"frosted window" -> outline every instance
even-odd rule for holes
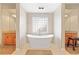
[[[33,33],[42,34],[48,33],[48,17],[38,16],[39,17],[35,16],[37,17],[32,17],[32,31]]]

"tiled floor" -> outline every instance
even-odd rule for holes
[[[48,49],[40,49],[41,50],[51,50],[53,56],[54,55],[71,55],[64,49],[60,49],[56,48],[54,44],[51,44],[51,47]],[[35,53],[33,55],[38,53],[42,53],[42,52],[38,52],[39,49],[33,49],[28,47],[30,46],[27,44],[26,43],[26,48],[22,49],[16,49],[16,51],[12,54],[15,55],[28,55],[30,54],[26,54],[28,50],[37,50],[37,52],[36,53],[32,52]],[[40,54],[42,55],[44,54]]]
[[[79,46],[75,48],[75,51],[73,51],[72,46],[68,46],[70,47],[64,47],[66,48],[66,52],[67,51],[71,54],[76,54],[74,55],[78,54],[79,56]]]
[[[0,46],[0,55],[12,54],[15,50],[16,49],[15,45],[6,45],[4,46]]]
[[[27,50],[26,55],[52,55],[52,54],[51,50]]]

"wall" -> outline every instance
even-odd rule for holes
[[[15,28],[16,23],[16,19],[14,19],[10,16],[7,16],[1,15],[5,17],[1,18],[3,19],[2,22],[2,31],[5,32],[12,31],[16,31],[16,26]]]
[[[79,32],[79,27],[78,26],[79,24],[77,23],[79,22],[78,19],[79,14],[78,16],[78,10],[74,9],[72,9],[71,14],[70,12],[68,17],[64,19],[65,21],[65,31],[68,31]]]
[[[2,41],[2,33],[5,32],[12,31],[10,32],[15,31],[16,31],[15,25],[17,23],[13,21],[17,19],[13,19],[10,14],[9,11],[10,10],[10,11],[14,9],[10,9],[8,11],[8,9],[6,5],[3,6],[3,4],[0,4],[0,44],[4,43]],[[5,7],[6,7],[6,8],[5,9]]]
[[[27,33],[32,33],[32,13],[27,13]]]
[[[20,21],[20,4],[18,2],[16,5],[17,8],[16,9],[17,14],[16,12],[16,50],[18,50],[19,49],[21,45],[20,44],[20,23],[19,25]]]
[[[16,22],[16,18],[14,18],[12,17],[12,13],[16,13],[16,9],[12,9],[8,8],[8,6],[2,4],[2,9],[1,7],[2,13],[2,30],[3,32],[12,31],[16,31],[16,27],[15,26]]]
[[[1,10],[1,3],[0,6],[0,46],[2,42],[2,19],[1,21],[2,17],[1,13],[2,15]]]
[[[62,4],[60,4],[56,9],[54,13],[54,42],[56,46],[56,48],[61,49],[62,45],[62,41],[64,37],[63,38],[64,31],[63,33],[63,28],[62,24],[63,26],[63,21],[62,16],[63,18],[62,13]]]
[[[53,13],[48,13],[49,20],[48,23],[48,32],[50,33],[54,33],[54,20]]]
[[[26,34],[27,28],[26,30],[27,24],[27,22],[26,13],[21,4],[20,5],[20,25],[19,23],[20,31],[20,40],[21,48],[25,48],[26,46]]]
[[[71,9],[72,11],[70,13],[68,13],[69,16],[67,18],[64,19],[65,22],[65,31],[70,31],[70,32],[77,32],[77,35],[79,37],[79,9]],[[70,9],[69,9],[70,10]],[[78,43],[79,43],[79,42]]]

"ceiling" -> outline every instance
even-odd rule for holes
[[[49,3],[51,4],[47,3],[21,3],[22,7],[24,8],[26,12],[39,13],[47,13],[54,12],[56,8],[61,4],[57,3],[53,3],[55,4]],[[40,8],[40,9],[39,10],[39,8]]]
[[[65,5],[66,9],[79,9],[79,3],[66,3]]]
[[[5,8],[12,9],[16,9],[16,3],[2,3],[3,8],[4,8],[7,9]]]
[[[78,14],[79,10],[79,3],[66,3],[65,6],[65,14],[69,16],[70,15],[74,15]]]

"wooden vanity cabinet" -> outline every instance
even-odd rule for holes
[[[3,44],[5,45],[12,44],[10,45],[15,44],[16,44],[16,33],[3,33]]]
[[[68,37],[73,38],[73,37],[77,37],[77,33],[75,32],[65,32],[65,43],[66,45],[68,41]],[[73,44],[72,40],[70,40],[70,44]]]

